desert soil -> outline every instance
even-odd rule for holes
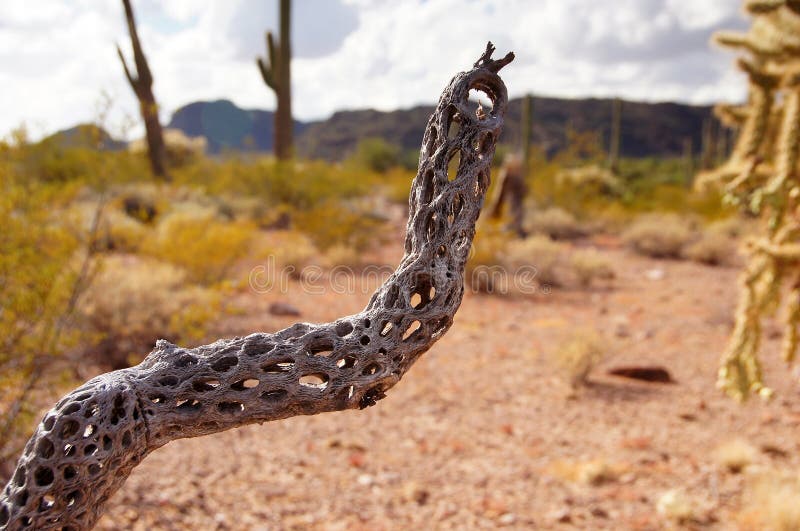
[[[412,529],[663,529],[673,525],[655,509],[664,491],[682,488],[694,506],[693,520],[680,525],[700,529],[736,529],[743,525],[742,507],[746,507],[747,475],[728,472],[714,458],[715,447],[738,438],[759,449],[753,466],[800,469],[800,384],[778,359],[777,325],[768,325],[764,348],[765,376],[777,394],[770,403],[754,400],[741,406],[715,390],[716,366],[732,325],[738,269],[641,258],[609,244],[604,250],[614,261],[617,277],[610,287],[521,295],[491,296],[467,293],[452,328],[375,407],[249,426],[208,437],[173,442],[146,458],[110,503],[99,529],[248,529],[389,530]],[[301,321],[321,322],[359,311],[369,298],[368,292],[308,294],[295,282],[287,293],[242,291],[236,302],[243,311],[219,324],[226,335],[278,330],[298,319],[271,316],[267,309],[273,301],[289,302],[302,312]],[[607,358],[593,370],[589,385],[573,394],[551,361],[559,345],[584,330],[597,331],[606,341]],[[609,368],[630,364],[666,366],[676,384],[641,383],[607,375]]]

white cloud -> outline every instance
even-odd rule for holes
[[[743,98],[744,84],[733,68],[733,56],[708,46],[709,35],[717,28],[744,27],[737,3],[732,0],[405,0],[295,0],[293,15],[293,108],[298,119],[322,118],[339,109],[372,107],[386,110],[433,102],[454,71],[468,67],[491,39],[502,53],[513,48],[518,59],[503,72],[512,97],[528,92],[569,96],[617,96],[648,100],[679,100],[697,103]],[[92,119],[101,90],[116,100],[110,126],[115,130],[125,114],[136,117],[138,105],[123,76],[113,45],[117,42],[130,52],[120,3],[85,0],[40,0],[34,10],[26,0],[7,0],[0,4],[0,82],[5,96],[0,101],[0,131],[5,132],[25,120],[39,134]],[[227,98],[246,108],[274,108],[274,97],[261,80],[254,63],[255,54],[264,54],[264,30],[277,27],[277,1],[134,0],[141,36],[155,76],[155,91],[166,121],[178,106],[200,99]]]

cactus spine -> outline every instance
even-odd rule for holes
[[[746,34],[721,33],[714,36],[720,45],[744,51],[737,64],[749,77],[749,101],[743,106],[720,105],[714,111],[726,125],[738,127],[739,134],[728,160],[719,168],[700,175],[700,182],[718,182],[723,184],[727,200],[744,206],[762,217],[764,226],[762,235],[748,243],[748,264],[740,279],[740,296],[736,314],[736,325],[721,361],[718,386],[733,397],[743,400],[753,393],[768,397],[772,393],[763,383],[758,353],[760,344],[762,318],[776,310],[786,293],[782,356],[788,363],[794,359],[799,340],[800,310],[800,166],[797,161],[800,148],[800,0],[747,0],[744,5],[755,20]]]
[[[130,70],[120,47],[117,44],[117,52],[123,67],[125,75],[139,102],[141,115],[145,125],[148,155],[152,172],[156,177],[167,180],[169,179],[166,167],[166,150],[158,114],[158,107],[152,90],[153,78],[141,45],[137,32],[133,10],[129,0],[122,0],[132,45],[136,70],[136,77]]]
[[[275,42],[272,32],[266,31],[267,55],[266,59],[259,57],[255,60],[265,84],[275,92],[277,102],[275,115],[274,138],[274,154],[280,160],[285,160],[291,158],[293,151],[293,123],[291,105],[291,38],[290,34],[291,12],[291,0],[280,0],[279,14],[280,20],[279,41]]]

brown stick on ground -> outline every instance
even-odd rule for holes
[[[68,394],[45,417],[26,446],[11,480],[0,496],[0,529],[90,529],[98,519],[108,498],[121,486],[134,467],[149,453],[175,439],[205,435],[252,423],[374,405],[449,328],[464,293],[463,274],[489,179],[490,168],[507,105],[507,91],[497,72],[514,58],[512,53],[499,60],[491,60],[492,43],[470,71],[456,75],[444,91],[424,133],[418,172],[412,186],[404,256],[396,271],[374,295],[363,312],[323,325],[300,323],[274,334],[258,333],[187,350],[163,341],[137,366],[101,375]],[[491,114],[478,116],[468,106],[469,89],[483,90],[494,102]],[[460,152],[460,164],[455,180],[448,180],[448,161]],[[449,139],[449,128],[454,121],[459,123],[459,132]]]

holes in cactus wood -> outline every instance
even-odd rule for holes
[[[42,497],[40,502],[39,511],[45,511],[49,509],[55,505],[55,498],[52,494],[48,493]],[[0,525],[2,525],[2,522],[0,522]]]
[[[102,470],[103,466],[101,463],[94,463],[89,466],[88,471],[91,476],[95,476],[99,474]]]
[[[416,308],[421,304],[422,300],[422,296],[418,293],[413,293],[410,299],[410,304],[412,308]]]
[[[327,375],[323,373],[313,373],[299,377],[299,384],[303,386],[321,390],[326,388],[328,384],[329,379]]]
[[[121,443],[123,448],[129,448],[132,443],[132,436],[130,431],[125,431],[122,436]]]
[[[258,396],[262,399],[273,402],[278,401],[285,399],[288,395],[288,391],[281,389],[276,389],[263,392]]]
[[[308,349],[311,355],[322,356],[326,357],[331,355],[333,352],[333,344],[330,342],[323,342],[312,346]],[[351,329],[352,331],[352,325],[350,325]]]
[[[217,405],[218,410],[222,413],[229,414],[234,414],[243,412],[245,408],[244,404],[240,402],[232,401],[227,401],[221,402]]]
[[[448,181],[453,182],[457,177],[459,168],[461,160],[460,150],[456,150],[452,155],[448,163],[447,170]]]
[[[97,446],[93,444],[90,444],[85,447],[83,451],[85,456],[91,456],[97,453],[99,450]]]
[[[420,186],[420,202],[424,205],[428,204],[432,201],[434,193],[434,173],[432,169],[429,169],[422,174]]]
[[[348,387],[348,394],[347,398],[349,399],[353,397],[354,393],[354,385],[353,387],[352,385]]]
[[[86,438],[90,437],[96,430],[96,426],[92,424],[88,424],[85,428],[83,433],[83,437]]]
[[[62,475],[65,481],[69,481],[73,479],[77,476],[77,469],[73,466],[69,466],[65,467],[62,473]]]
[[[373,363],[365,367],[362,371],[362,375],[366,376],[369,375],[373,375],[377,373],[380,369],[380,365]]]
[[[344,337],[350,334],[353,330],[353,326],[350,322],[344,321],[337,324],[335,328],[336,334],[340,337]]]
[[[52,430],[55,422],[55,417],[51,416],[49,416],[44,419],[43,424],[44,428],[48,431]]]
[[[455,110],[455,107],[451,107],[449,113],[450,111],[450,116],[448,120],[447,127],[447,132],[446,136],[448,140],[452,140],[456,138],[460,130],[460,125],[461,117],[459,113]]]
[[[231,385],[231,389],[238,391],[243,391],[247,389],[251,389],[257,387],[260,382],[256,379],[250,378],[246,379],[240,380]]]
[[[494,103],[491,97],[483,90],[473,88],[468,91],[468,101],[472,103],[477,113],[479,106],[482,107],[484,113],[488,114],[492,112]]]
[[[75,447],[74,445],[70,444],[65,444],[63,448],[65,458],[66,457],[70,457],[74,456],[76,452]]]
[[[65,415],[69,415],[75,413],[81,409],[81,404],[77,403],[71,403],[66,407],[62,410],[62,414]]]
[[[79,423],[74,420],[67,420],[62,426],[60,432],[60,436],[65,439],[71,437],[77,433],[80,427]]]
[[[149,399],[152,403],[157,404],[163,404],[166,398],[164,395],[154,395],[150,397],[149,398]]]
[[[66,503],[69,508],[82,499],[80,491],[75,490],[68,494],[65,498]]]
[[[383,327],[380,333],[380,336],[384,337],[389,334],[393,327],[393,323],[386,321],[388,322],[385,322]]]
[[[359,341],[361,345],[365,346],[369,344],[370,343],[370,339],[369,336],[365,335],[363,335],[360,339]]]
[[[238,364],[238,358],[231,356],[220,358],[220,359],[214,362],[211,366],[212,369],[218,372],[225,372]]]
[[[282,361],[284,362],[279,362],[268,364],[262,367],[263,371],[268,374],[277,374],[290,372],[294,367],[294,363],[290,361]]]
[[[197,364],[197,358],[189,354],[182,354],[176,362],[175,365],[180,368],[183,368],[189,365]]]
[[[201,409],[201,404],[198,400],[195,399],[191,400],[179,401],[183,403],[178,404],[177,409],[182,412],[188,412],[197,411]]]
[[[47,438],[43,438],[38,441],[36,448],[36,452],[38,456],[47,459],[53,456],[55,452],[55,447],[53,443]]]
[[[217,378],[204,378],[193,381],[192,386],[195,391],[200,392],[206,392],[214,389],[220,386],[220,382]]]
[[[411,337],[416,331],[420,329],[421,325],[420,321],[415,320],[409,325],[403,334],[402,339],[404,342]]]
[[[54,480],[54,474],[52,470],[48,467],[40,467],[35,470],[34,474],[34,478],[36,485],[41,486],[46,486],[51,484]]]
[[[354,356],[347,356],[343,358],[338,360],[337,360],[336,364],[338,368],[343,369],[347,369],[351,368],[355,366],[357,362],[357,358]]]
[[[171,387],[177,385],[179,381],[177,377],[173,376],[167,376],[158,380],[158,384],[162,386],[169,387]]]

